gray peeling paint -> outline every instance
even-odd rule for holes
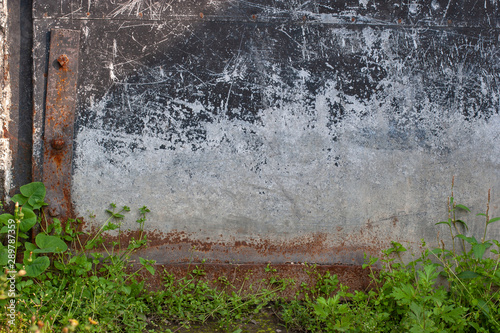
[[[0,198],[4,198],[8,193],[11,188],[12,174],[11,170],[12,156],[10,145],[10,141],[8,137],[8,133],[10,118],[10,101],[11,97],[9,67],[9,53],[7,39],[7,35],[8,31],[7,26],[7,22],[8,14],[6,2],[0,0]]]
[[[391,239],[416,243],[423,235],[433,242],[437,233],[434,223],[446,217],[446,199],[453,174],[457,179],[456,195],[478,212],[483,210],[486,191],[491,187],[495,198],[491,207],[499,212],[500,117],[499,112],[498,3],[494,1],[478,16],[457,13],[455,1],[414,2],[397,12],[403,1],[385,5],[367,0],[329,7],[326,1],[308,2],[273,1],[273,5],[233,1],[204,4],[205,8],[176,3],[169,7],[142,7],[142,1],[128,1],[106,11],[110,21],[81,20],[76,23],[82,31],[82,73],[74,166],[73,199],[79,216],[96,213],[98,222],[106,219],[101,210],[109,201],[132,206],[148,205],[152,213],[146,229],[156,232],[184,231],[194,240],[219,241],[229,246],[237,241],[268,240],[280,244],[324,232],[326,247],[385,245]],[[363,258],[300,253],[285,259],[324,262],[360,262]],[[208,258],[255,262],[269,258],[208,254]],[[51,20],[39,18],[40,31],[54,24]],[[500,237],[500,229],[492,227],[491,237]],[[149,21],[133,20],[141,12]],[[175,254],[160,254],[165,262]],[[449,16],[459,23],[450,26]],[[135,227],[130,220],[125,227]]]

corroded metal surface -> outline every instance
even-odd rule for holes
[[[313,288],[317,282],[318,274],[324,276],[327,272],[338,277],[340,283],[349,287],[351,292],[355,290],[365,290],[371,287],[369,275],[370,271],[357,266],[337,265],[317,265],[289,263],[285,264],[203,264],[194,262],[181,264],[155,265],[156,272],[153,277],[147,271],[142,272],[142,277],[146,279],[150,289],[154,290],[161,289],[164,278],[167,274],[173,275],[177,280],[184,277],[197,279],[209,282],[212,287],[224,290],[228,283],[233,286],[235,290],[246,290],[252,283],[254,290],[259,287],[270,289],[277,286],[260,281],[272,279],[294,281],[279,295],[288,298],[293,298],[299,290],[302,283]],[[190,275],[195,269],[203,273]],[[226,277],[220,281],[219,277]]]
[[[46,201],[48,205],[45,211],[47,216],[51,218],[56,217],[64,221],[73,215],[71,199],[71,180],[74,124],[77,90],[79,45],[80,31],[61,29],[53,29],[51,33],[50,49],[48,67],[48,78],[46,100],[44,135],[43,180],[47,189]]]
[[[171,265],[176,263],[199,262],[203,261],[214,264],[233,264],[248,263],[257,264],[262,262],[275,264],[286,263],[304,263],[325,265],[334,264],[360,265],[366,262],[364,254],[379,256],[383,250],[391,246],[392,235],[384,235],[380,227],[367,224],[361,227],[357,232],[352,231],[344,232],[340,227],[335,234],[342,239],[339,243],[330,234],[317,232],[273,241],[265,237],[255,238],[249,237],[244,241],[239,241],[232,235],[220,235],[214,238],[207,237],[203,240],[197,239],[197,234],[180,231],[165,233],[160,230],[147,231],[143,234],[148,240],[147,247],[138,251],[137,256],[153,259],[159,264]],[[108,247],[114,242],[120,241],[123,247],[127,247],[131,239],[140,239],[141,231],[123,231],[119,240],[117,236],[107,235],[106,242]],[[393,219],[392,223],[395,228],[398,223],[397,219]],[[92,233],[97,232],[96,228],[91,227]],[[414,248],[418,248],[419,244],[414,244]]]
[[[500,110],[498,45],[499,41],[499,5],[493,2],[444,0],[430,1],[295,1],[283,0],[221,1],[175,0],[167,3],[160,1],[75,1],[35,0],[34,5],[35,35],[35,119],[40,115],[47,31],[60,26],[81,31],[81,66],[78,94],[72,195],[77,215],[85,216],[87,230],[98,230],[107,218],[103,207],[110,202],[133,207],[147,205],[152,213],[144,229],[152,243],[141,255],[168,265],[206,259],[212,264],[305,262],[327,264],[362,264],[364,252],[377,255],[394,240],[416,244],[424,237],[432,241],[436,234],[433,224],[447,214],[444,203],[452,173],[462,180],[464,199],[469,206],[481,207],[476,197],[486,185],[498,190]],[[53,151],[64,151],[64,142],[56,139],[45,144]],[[65,52],[58,55],[61,64],[72,65],[71,55]],[[133,218],[124,222],[122,230],[137,228]],[[35,132],[35,165],[38,157]],[[500,234],[500,229],[490,228],[492,233]]]

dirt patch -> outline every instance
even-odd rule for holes
[[[267,307],[257,314],[243,318],[239,321],[234,323],[228,327],[221,327],[220,323],[212,321],[207,322],[203,324],[190,324],[189,328],[183,326],[177,323],[172,323],[160,318],[153,318],[147,328],[146,332],[167,332],[169,328],[171,332],[180,333],[211,333],[215,332],[222,333],[296,333],[299,331],[290,330],[283,326],[270,307]]]

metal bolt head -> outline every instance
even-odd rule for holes
[[[64,148],[65,144],[65,143],[64,139],[59,138],[57,139],[53,139],[51,143],[52,148],[56,150],[60,150]]]
[[[69,59],[67,55],[65,54],[61,54],[57,59],[58,62],[62,68],[66,68],[67,64],[69,63]]]

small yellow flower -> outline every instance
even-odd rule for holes
[[[19,276],[23,276],[27,274],[26,270],[22,269],[18,272],[18,273]]]
[[[78,326],[79,322],[78,324],[78,320],[74,319],[69,319],[70,325],[74,327]]]
[[[91,324],[93,325],[97,325],[98,323],[98,322],[94,320],[90,317],[88,319]]]

